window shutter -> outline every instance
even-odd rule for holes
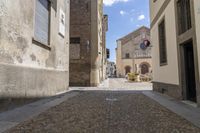
[[[35,22],[35,39],[40,42],[46,44],[48,44],[49,40],[49,18],[50,20],[49,15],[50,17],[49,10],[49,4],[50,4],[48,0],[36,0],[36,5]]]

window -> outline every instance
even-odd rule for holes
[[[110,50],[108,49],[106,49],[107,59],[111,58],[110,57]]]
[[[177,5],[177,9],[178,19],[179,27],[178,25],[179,30],[177,31],[179,31],[179,35],[185,32],[191,28],[192,27],[191,24],[191,19],[190,4],[190,0],[178,0]]]
[[[39,42],[43,44],[48,45],[49,43],[50,24],[50,4],[49,0],[36,0],[35,18],[35,24],[34,39]]]
[[[81,40],[80,37],[71,37],[70,40],[70,59],[73,60],[79,60],[81,56],[81,52],[80,45]]]
[[[71,37],[70,40],[70,44],[80,44],[80,37]]]
[[[130,54],[128,53],[127,52],[125,56],[127,59],[130,58]]]
[[[149,73],[149,66],[146,64],[142,64],[141,67],[141,74],[144,74],[142,75]]]
[[[163,21],[159,24],[159,46],[160,60],[160,65],[166,65],[167,63],[167,57],[166,42],[165,27],[165,20],[161,20]]]

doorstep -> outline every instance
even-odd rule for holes
[[[182,102],[193,107],[197,108],[198,107],[197,103],[191,101],[185,100],[183,101]]]

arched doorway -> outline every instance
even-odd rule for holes
[[[147,63],[142,63],[140,66],[141,70],[141,74],[145,74],[149,73],[149,69],[150,65]]]
[[[130,66],[126,66],[125,69],[125,75],[131,72],[131,67]]]

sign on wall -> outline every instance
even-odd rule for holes
[[[61,9],[60,8],[60,12],[59,25],[59,34],[63,36],[64,38],[65,34],[65,14],[63,10]]]

